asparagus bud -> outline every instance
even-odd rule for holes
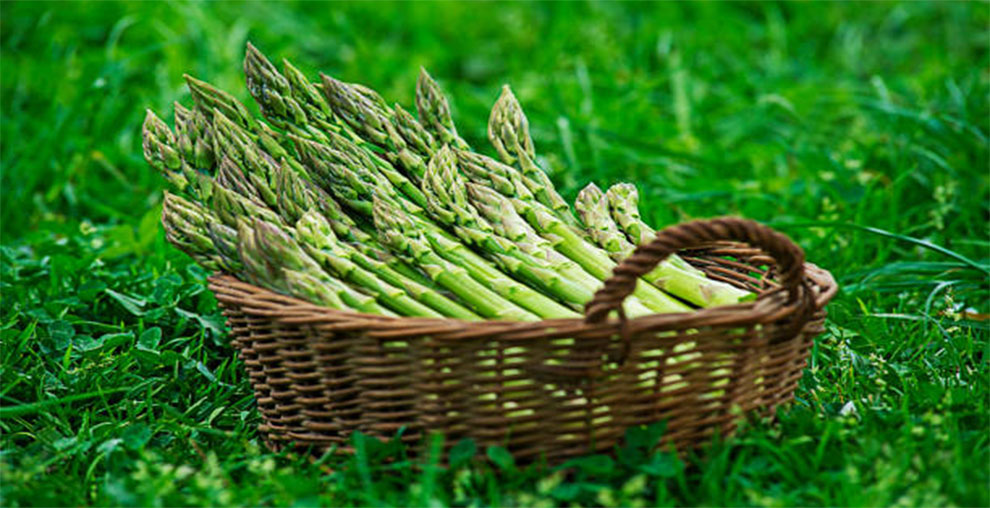
[[[235,228],[240,217],[255,217],[278,224],[282,222],[278,215],[264,206],[220,185],[213,187],[212,204],[212,209],[224,224]]]
[[[656,235],[656,231],[641,219],[638,207],[639,196],[636,187],[629,183],[620,183],[612,186],[605,192],[610,214],[633,245],[638,245],[652,241]],[[674,265],[684,270],[704,277],[705,273],[691,265],[678,256],[674,255],[669,258]]]
[[[258,191],[258,187],[246,177],[240,167],[235,164],[230,158],[224,157],[219,165],[215,179],[216,183],[221,186],[257,203],[261,206],[265,206]]]
[[[363,255],[355,249],[338,241],[330,225],[322,216],[314,212],[308,212],[302,216],[296,225],[296,231],[301,245],[311,257],[336,276],[362,288],[377,298],[381,303],[406,316],[443,317],[443,314],[434,310],[420,301],[415,295],[421,295],[429,290],[411,281],[404,281],[399,288],[378,276],[387,269],[380,267],[374,271],[364,268],[371,263],[361,263]],[[396,274],[396,278],[402,278]]]
[[[470,149],[468,145],[458,134],[452,118],[447,98],[443,93],[439,86],[428,73],[425,68],[421,68],[417,81],[416,96],[416,104],[421,122],[439,136],[442,142],[465,150]]]
[[[312,259],[298,243],[278,226],[262,220],[254,219],[254,233],[255,243],[261,256],[265,259],[269,265],[281,268],[295,270],[318,277],[321,282],[336,289],[343,302],[353,309],[365,312],[379,314],[390,314],[376,302],[374,298],[358,291],[328,275],[323,271],[319,263]]]
[[[295,99],[292,95],[289,81],[274,67],[268,59],[249,42],[247,45],[244,63],[244,69],[247,81],[248,90],[259,106],[263,115],[274,123],[278,128],[285,128],[286,118],[301,123],[306,123],[307,116],[305,110]]]
[[[143,151],[146,161],[179,190],[183,190],[189,185],[189,181],[183,174],[181,167],[182,163],[180,155],[176,147],[176,139],[169,127],[149,109],[146,114],[142,129]]]
[[[175,127],[177,143],[183,158],[191,165],[196,168],[209,168],[213,166],[214,162],[212,131],[209,121],[201,111],[197,109],[191,110],[176,102],[174,104]]]
[[[489,139],[506,164],[518,163],[526,178],[526,183],[538,201],[551,209],[561,220],[570,225],[577,226],[578,222],[572,213],[568,204],[558,193],[546,173],[535,163],[535,150],[530,136],[528,122],[520,105],[507,84],[493,108],[489,121],[488,132]]]
[[[184,74],[187,85],[196,104],[204,113],[218,110],[225,116],[236,123],[242,128],[250,130],[255,127],[256,121],[247,108],[232,95],[192,76]]]
[[[608,215],[608,208],[604,193],[592,182],[579,192],[575,204],[575,208],[585,225],[586,230],[594,241],[607,252],[616,261],[620,260],[630,253],[628,241]]]
[[[209,269],[217,270],[221,266],[214,252],[213,243],[209,237],[203,233],[207,218],[203,212],[198,206],[166,191],[163,203],[163,209],[162,220],[167,240],[194,259],[201,265]]]
[[[345,83],[321,73],[322,90],[327,101],[331,106],[336,114],[360,135],[375,144],[386,145],[389,139],[386,127],[388,123],[388,107],[384,100],[374,91],[360,85]]]

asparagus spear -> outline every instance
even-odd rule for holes
[[[277,199],[274,192],[275,186],[275,175],[278,164],[270,154],[260,148],[248,132],[243,129],[226,116],[218,109],[213,109],[214,149],[216,156],[222,159],[228,159],[244,170],[243,174],[263,203],[272,208],[277,208]]]
[[[260,219],[253,219],[253,232],[255,251],[250,254],[261,258],[270,270],[287,269],[294,270],[317,277],[319,281],[337,292],[343,302],[353,309],[374,314],[395,315],[377,303],[375,298],[359,291],[326,274],[318,262],[308,255],[302,247],[279,226]],[[386,301],[390,301],[391,294],[378,295]],[[246,254],[242,251],[242,260]],[[375,289],[368,289],[373,294]]]
[[[420,150],[428,150],[434,146],[432,135],[397,105],[393,109],[388,107],[384,100],[374,91],[361,85],[342,82],[321,73],[321,82],[324,95],[338,117],[342,118],[353,130],[365,140],[386,150],[385,156],[394,164],[404,168],[409,176],[418,181],[426,171],[426,158],[430,155]]]
[[[434,218],[451,228],[464,241],[486,252],[504,270],[577,308],[590,300],[597,285],[591,287],[583,286],[574,281],[566,279],[552,269],[548,263],[523,251],[512,242],[494,233],[491,226],[481,217],[469,202],[463,180],[457,172],[453,153],[445,146],[431,159],[424,183],[430,210]],[[519,303],[529,309],[531,304],[537,308],[557,307],[562,317],[576,314],[537,292],[530,290],[521,294],[532,293]]]
[[[487,220],[496,234],[511,240],[522,250],[553,264],[555,270],[563,274],[572,280],[577,281],[594,291],[601,287],[601,281],[587,272],[574,262],[556,250],[552,242],[540,236],[514,209],[506,198],[490,188],[472,183],[465,184],[471,203],[481,216]]]
[[[425,237],[428,233],[420,227],[400,210],[385,201],[375,198],[373,206],[375,223],[383,242],[390,246],[393,252],[405,257],[412,263],[423,268],[434,281],[458,296],[483,317],[490,318],[523,321],[539,320],[540,316],[527,311],[501,296],[490,288],[498,286],[511,285],[511,279],[499,280],[490,278],[483,284],[474,279],[465,267],[457,265],[438,255]]]
[[[256,47],[248,42],[244,63],[244,68],[248,90],[259,106],[264,116],[279,128],[301,137],[325,143],[324,132],[340,132],[344,131],[339,120],[334,117],[331,109],[316,86],[308,81],[301,71],[292,66],[288,60],[283,60],[283,73],[279,71]],[[353,134],[347,129],[347,135]]]
[[[177,189],[183,191],[189,186],[190,182],[182,167],[182,159],[178,149],[175,137],[170,128],[150,110],[148,110],[142,127],[143,153],[148,164],[161,173],[165,179]]]
[[[211,238],[204,233],[207,222],[207,218],[200,214],[194,205],[178,196],[165,191],[162,220],[167,240],[192,258],[203,267],[215,271],[220,270],[224,263],[216,253]]]
[[[296,296],[316,304],[338,309],[352,309],[341,296],[351,291],[346,286],[320,272],[310,272],[293,267],[275,265],[267,258],[258,241],[256,232],[247,219],[242,218],[237,224],[237,234],[239,241],[237,246],[239,257],[243,260],[244,268],[239,274],[252,283],[286,294]]]
[[[250,130],[254,129],[257,122],[246,107],[232,95],[190,75],[183,74],[195,103],[204,112],[210,112],[216,109],[220,111],[222,115],[234,122],[242,128]]]
[[[586,241],[582,234],[563,222],[559,217],[540,203],[526,202],[516,198],[507,198],[510,203],[521,216],[526,217],[527,221],[544,238],[553,239],[557,242],[555,246],[561,253],[578,263],[584,269],[599,279],[604,280],[611,276],[612,271],[616,265],[604,251]],[[640,299],[644,304],[658,312],[685,312],[691,309],[687,306],[654,287],[639,281],[632,295]]]
[[[208,200],[210,196],[210,189],[212,185],[210,178],[192,167],[184,160],[180,150],[181,138],[177,138],[163,121],[149,110],[147,113],[143,127],[143,146],[145,158],[153,168],[157,169],[170,184],[178,191],[201,200]]]
[[[475,184],[466,184],[473,204],[490,222],[497,233],[511,239],[522,249],[546,260],[559,272],[570,280],[579,281],[596,291],[602,285],[601,281],[587,272],[572,260],[563,255],[554,248],[554,243],[541,236],[521,217],[516,213],[508,199],[488,187]],[[654,313],[635,296],[629,296],[624,303],[624,308],[627,315],[632,317]],[[670,308],[670,311],[680,311],[680,307]],[[581,302],[586,305],[590,298]]]
[[[232,190],[228,189],[221,185],[214,185],[212,192],[212,198],[211,202],[212,208],[221,222],[231,227],[237,227],[238,217],[255,217],[276,224],[284,224],[280,216],[262,204],[258,202],[243,196]],[[222,161],[221,165],[234,163],[227,161]]]
[[[357,248],[339,241],[328,221],[321,214],[311,211],[302,215],[296,225],[297,235],[306,241],[299,241],[311,256],[340,277],[365,288],[375,287],[377,291],[386,293],[393,289],[398,293],[390,297],[386,304],[404,315],[432,316],[439,317],[444,316],[470,320],[479,320],[479,316],[430,288],[424,286],[393,269],[386,263],[366,255]]]
[[[594,183],[590,183],[578,193],[575,203],[575,208],[585,227],[590,237],[616,261],[619,261],[628,254],[631,246],[628,241],[608,215],[607,203],[602,192]],[[601,205],[606,207],[602,210]]]
[[[559,195],[546,173],[535,163],[535,150],[529,132],[528,122],[520,105],[509,87],[505,85],[491,112],[488,128],[488,137],[502,159],[507,164],[518,162],[525,178],[524,182],[539,202],[550,208],[562,220],[569,225],[578,226],[579,224],[566,201]]]
[[[209,119],[198,109],[189,109],[175,101],[174,108],[176,140],[183,159],[194,168],[211,168],[215,162],[213,150],[213,134]]]
[[[451,115],[449,105],[446,97],[442,92],[439,86],[428,73],[425,68],[421,68],[419,76],[417,80],[416,101],[420,122],[437,136],[441,142],[463,150],[469,150],[469,145],[458,134]]]
[[[406,198],[414,202],[420,207],[425,206],[426,200],[419,188],[408,179],[377,156],[340,135],[328,133],[329,144],[323,144],[290,135],[289,139],[295,143],[297,149],[310,164],[311,169],[315,166],[323,171],[323,175],[332,168],[324,167],[327,163],[339,165],[349,169],[354,174],[350,176],[359,178],[364,184],[389,188],[388,192],[398,199],[398,191]],[[342,176],[337,170],[338,179]]]
[[[484,155],[466,150],[456,150],[459,167],[467,178],[481,186],[489,187],[507,197],[515,197],[532,202],[535,198],[523,180],[522,175],[515,169]]]
[[[514,169],[484,156],[463,151],[458,151],[458,160],[463,162],[460,166],[471,180],[478,182],[479,187],[487,186],[497,189],[517,213],[525,219],[536,233],[553,243],[555,248],[567,257],[576,262],[586,271],[600,280],[605,280],[610,276],[615,264],[607,254],[585,240],[581,232],[566,224],[555,214],[542,204],[532,199],[528,188]],[[678,312],[690,310],[689,308],[664,293],[644,284],[638,284],[634,294],[647,306],[658,312]]]
[[[669,258],[661,263],[653,270],[642,277],[660,288],[702,307],[706,307],[737,303],[749,293],[724,283],[708,279],[705,276],[683,270],[671,262]],[[629,256],[636,247],[628,241],[610,216],[608,202],[604,194],[595,184],[590,184],[579,193],[575,206],[593,239],[617,261]]]
[[[638,245],[652,241],[656,235],[656,231],[641,219],[638,207],[638,191],[634,185],[627,183],[621,183],[611,186],[606,192],[606,200],[608,204],[610,214],[628,239],[634,245]],[[671,263],[681,269],[702,276],[706,275],[702,271],[691,265],[675,254],[670,257]]]
[[[327,223],[322,230],[313,220],[317,214],[311,212],[304,215],[296,225],[295,238],[306,253],[331,274],[360,288],[377,299],[381,303],[404,316],[437,317],[444,316],[418,301],[405,291],[379,279],[376,275],[355,263],[351,258],[358,255],[357,251],[338,243]]]
[[[260,250],[250,221],[245,217],[236,217],[233,223],[237,231],[238,245],[238,256],[241,260],[244,268],[240,275],[244,276],[249,282],[278,292],[292,294],[290,287],[286,284],[284,276],[279,268],[268,262]],[[332,302],[326,302],[320,300],[313,302],[332,304]]]
[[[371,242],[371,236],[360,229],[357,225],[341,208],[334,200],[321,189],[289,169],[287,163],[284,159],[277,170],[276,183],[277,208],[281,216],[288,222],[296,222],[309,211],[317,210],[326,220],[331,220],[334,227],[334,232],[349,241],[358,242]]]

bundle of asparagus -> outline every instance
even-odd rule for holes
[[[248,90],[264,114],[257,119],[232,95],[196,78],[185,76],[196,107],[175,104],[174,130],[149,110],[143,126],[143,150],[148,163],[162,173],[173,189],[165,194],[163,220],[168,240],[210,270],[226,272],[263,287],[328,307],[387,315],[481,319],[532,320],[576,317],[621,259],[655,232],[639,218],[636,188],[620,183],[603,192],[591,184],[578,195],[575,214],[540,167],[523,110],[509,88],[505,86],[489,118],[488,135],[500,161],[474,150],[457,132],[446,97],[425,70],[419,76],[416,93],[418,118],[397,104],[390,107],[374,90],[322,75],[316,84],[286,60],[280,69],[249,43],[244,64]],[[735,303],[751,294],[714,280],[676,256],[643,278],[625,304],[626,315],[636,316]]]

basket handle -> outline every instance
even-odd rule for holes
[[[804,276],[804,251],[786,236],[766,226],[751,220],[732,217],[724,217],[707,220],[699,220],[668,227],[658,232],[655,239],[648,243],[639,245],[633,253],[616,266],[611,276],[585,307],[586,323],[600,323],[613,311],[618,311],[621,319],[625,322],[625,316],[622,310],[622,302],[634,289],[639,277],[649,272],[670,255],[682,249],[695,247],[714,241],[725,240],[745,242],[755,247],[761,248],[776,260],[783,288],[788,292],[789,301],[793,301],[799,297]]]

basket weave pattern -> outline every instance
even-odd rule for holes
[[[803,251],[784,236],[752,221],[725,218],[687,223],[666,229],[620,264],[586,309],[586,318],[520,322],[385,317],[324,308],[265,290],[223,274],[210,278],[210,286],[225,312],[239,355],[249,376],[263,420],[260,431],[275,450],[290,444],[320,453],[334,445],[345,451],[352,431],[388,439],[404,427],[403,440],[416,444],[431,431],[446,434],[448,445],[470,436],[480,446],[505,445],[521,462],[542,457],[551,462],[615,447],[629,426],[668,420],[664,441],[683,449],[703,443],[715,433],[731,434],[742,411],[773,410],[793,397],[814,337],[823,330],[824,307],[838,289],[830,274],[804,261]],[[669,254],[676,252],[713,278],[760,293],[756,301],[680,314],[660,314],[626,320],[620,302],[632,291],[637,279]]]

